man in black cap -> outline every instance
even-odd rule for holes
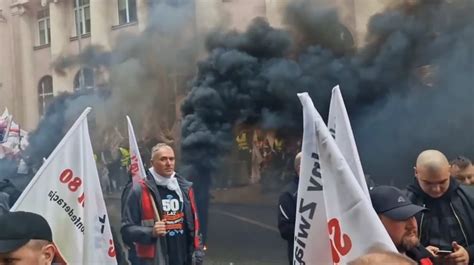
[[[396,247],[400,253],[409,257],[421,264],[426,265],[433,264],[431,261],[432,253],[428,250],[421,246],[418,237],[418,229],[415,215],[428,209],[414,204],[397,188],[389,186],[378,186],[371,190],[370,193],[371,200],[374,208]]]
[[[47,221],[41,216],[34,213],[24,212],[11,212],[0,216],[0,264],[31,265],[47,265],[52,264],[55,257],[56,249],[52,241],[52,231]]]

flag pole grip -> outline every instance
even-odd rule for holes
[[[155,217],[155,220],[159,222],[160,220],[161,222],[161,220],[156,204],[153,198],[151,197],[150,197],[154,213]]]

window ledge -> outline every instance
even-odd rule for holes
[[[46,48],[49,48],[50,46],[50,44],[45,44],[43,45],[34,46],[33,49],[34,50],[38,50]]]
[[[123,24],[115,25],[111,27],[113,31],[114,30],[115,30],[128,27],[137,25],[138,23],[138,21],[134,21],[126,23]]]
[[[81,37],[81,39],[88,38],[91,36],[91,33],[85,33],[87,34],[82,34]],[[78,40],[78,36],[72,36],[74,37],[70,37],[70,41],[74,41]]]

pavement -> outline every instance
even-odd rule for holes
[[[212,204],[209,213],[209,228],[207,244],[206,260],[205,264],[220,265],[282,265],[287,264],[286,242],[281,239],[276,224],[276,212],[275,207],[268,207],[257,205]]]

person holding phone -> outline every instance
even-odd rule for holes
[[[435,150],[426,150],[419,155],[416,162],[415,171],[415,182],[407,187],[407,197],[415,204],[426,207],[429,211],[418,214],[416,219],[419,228],[420,242],[427,247],[433,254],[444,262],[449,264],[464,265],[473,264],[474,260],[474,188],[470,186],[462,185],[454,178],[450,174],[451,167],[445,155],[439,151]]]
[[[433,253],[421,245],[418,238],[418,228],[415,215],[427,210],[426,208],[416,205],[409,201],[402,191],[394,187],[388,186],[377,186],[370,191],[370,196],[373,207],[400,254],[404,255],[412,259],[421,265],[432,265]]]

